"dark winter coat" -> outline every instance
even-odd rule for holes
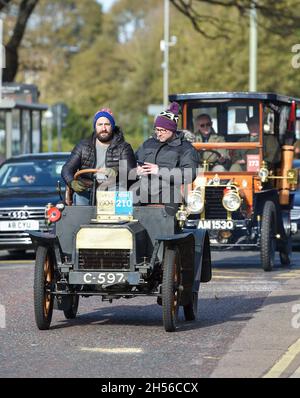
[[[155,164],[159,166],[159,175],[142,176],[140,179],[140,187],[136,194],[138,194],[140,203],[161,203],[165,204],[180,203],[181,199],[181,186],[184,182],[188,184],[192,182],[197,177],[198,157],[198,153],[190,142],[186,141],[182,132],[177,132],[175,139],[170,142],[163,143],[159,141],[154,137],[144,142],[137,151],[136,156],[138,162],[147,162]],[[173,172],[169,173],[172,169],[177,177],[173,177]],[[164,191],[171,194],[164,196]],[[167,186],[171,189],[166,190]],[[143,193],[147,194],[144,198]]]
[[[74,178],[74,175],[78,170],[96,168],[96,134],[94,133],[90,138],[81,140],[74,148],[69,158],[63,167],[62,172],[62,176],[65,182],[69,185]],[[136,167],[136,162],[134,153],[131,145],[124,140],[123,134],[119,127],[115,127],[113,139],[107,150],[105,164],[106,168],[114,168],[119,170],[119,160],[126,160],[128,171]],[[91,175],[83,175],[84,178],[91,178]]]
[[[191,169],[193,179],[196,178],[198,163],[199,164],[197,152],[190,142],[186,141],[182,132],[178,131],[174,140],[170,142],[162,143],[153,137],[144,142],[139,148],[136,153],[137,161],[153,163],[158,165],[160,169],[165,168],[169,170],[175,169],[179,169],[183,172],[187,168]]]

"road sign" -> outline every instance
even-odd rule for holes
[[[156,116],[161,113],[164,109],[164,105],[162,104],[150,104],[148,107],[148,115],[151,116]]]

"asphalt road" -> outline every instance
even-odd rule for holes
[[[155,298],[139,298],[115,301],[111,304],[101,302],[101,298],[81,298],[78,317],[74,320],[65,320],[62,312],[54,311],[51,330],[42,332],[36,328],[33,310],[33,256],[29,256],[24,260],[3,255],[0,260],[0,377],[51,378],[69,377],[130,378],[146,378],[261,377],[300,377],[300,253],[295,252],[292,266],[284,269],[277,266],[273,272],[267,274],[260,268],[258,256],[251,252],[218,252],[213,254],[213,281],[201,286],[199,297],[198,321],[185,323],[181,313],[179,329],[174,333],[166,333],[163,328],[161,308],[156,303]]]

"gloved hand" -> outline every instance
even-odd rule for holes
[[[106,176],[108,177],[106,178],[112,178],[117,176],[118,172],[116,169],[112,168],[103,168],[98,171],[102,170],[101,171],[100,174],[102,174]]]
[[[73,180],[70,185],[71,185],[71,187],[76,193],[80,193],[86,190],[87,188],[81,181],[77,180]]]

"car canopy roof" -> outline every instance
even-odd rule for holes
[[[236,100],[241,99],[260,100],[267,101],[278,102],[286,104],[291,104],[292,101],[300,102],[300,98],[291,97],[275,93],[263,92],[200,92],[198,93],[175,94],[169,96],[170,102],[175,101],[182,102],[194,100],[217,100]]]

